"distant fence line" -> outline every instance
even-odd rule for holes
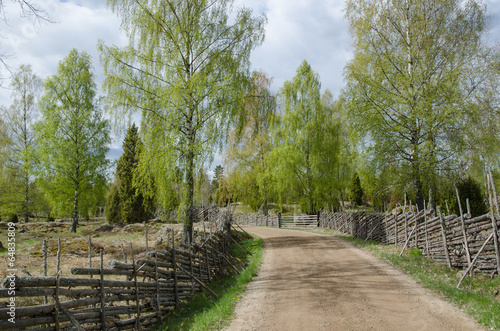
[[[256,214],[250,215],[234,215],[233,219],[236,224],[240,224],[262,226],[271,226],[281,228],[293,228],[314,227],[318,227],[319,217],[319,212],[318,215],[300,215],[282,216],[281,214],[265,215]]]
[[[233,220],[236,224],[245,225],[266,226],[279,227],[279,216],[275,214],[271,215],[251,214],[253,215],[233,215]]]
[[[197,291],[206,290],[212,295],[217,296],[205,285],[224,269],[232,269],[238,273],[243,267],[240,263],[229,258],[229,245],[236,240],[230,236],[230,213],[210,213],[215,225],[214,233],[210,225],[210,233],[198,233],[197,241],[191,245],[181,244],[176,246],[173,229],[162,238],[161,251],[157,242],[153,250],[146,247],[146,258],[136,258],[137,250],[130,244],[128,261],[124,250],[124,262],[111,260],[105,265],[101,248],[99,267],[93,267],[89,256],[89,268],[74,268],[70,271],[73,277],[60,277],[60,261],[61,245],[59,240],[56,276],[22,276],[16,275],[5,279],[0,290],[0,298],[13,301],[23,298],[33,298],[28,305],[16,306],[14,310],[9,307],[0,309],[0,329],[7,330],[33,329],[38,331],[61,330],[113,330],[144,329],[166,317],[166,313],[179,307],[180,301],[189,298]],[[89,240],[89,255],[93,249]]]

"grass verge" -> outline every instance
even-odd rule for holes
[[[217,300],[205,292],[199,293],[184,303],[179,311],[175,311],[166,316],[166,322],[156,326],[153,330],[177,330],[181,331],[194,330],[219,330],[224,326],[229,325],[229,319],[233,314],[236,302],[240,300],[241,294],[244,290],[246,284],[256,275],[261,259],[263,244],[262,238],[245,240],[239,243],[248,254],[245,254],[237,245],[232,245],[231,250],[232,255],[246,262],[248,266],[238,275],[220,277],[208,285],[219,297]]]
[[[360,239],[352,238],[352,236],[338,236],[360,247],[366,248],[380,258],[387,261],[401,269],[412,277],[424,287],[429,289],[439,294],[445,299],[452,302],[472,316],[476,321],[493,330],[500,330],[500,277],[492,278],[482,275],[475,275],[470,281],[470,276],[466,278],[458,290],[456,287],[463,273],[455,269],[451,269],[435,261],[429,259],[418,249],[412,248],[405,251],[401,257],[398,257],[402,247],[391,245],[385,245],[375,242],[365,242]]]

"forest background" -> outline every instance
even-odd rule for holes
[[[75,232],[78,220],[105,214],[109,222],[142,222],[152,218],[171,219],[182,222],[190,233],[196,207],[240,202],[253,212],[293,212],[314,213],[323,209],[341,209],[359,205],[380,210],[391,209],[406,196],[421,208],[426,200],[431,206],[448,204],[451,212],[458,211],[455,188],[477,208],[477,214],[486,212],[487,186],[486,174],[491,172],[499,185],[500,146],[499,47],[491,42],[487,7],[477,1],[345,1],[344,12],[352,42],[352,57],[343,68],[345,84],[337,96],[322,87],[320,74],[305,59],[276,90],[271,77],[263,71],[252,71],[251,54],[263,44],[270,17],[240,6],[231,7],[232,1],[157,1],[145,7],[134,1],[108,1],[108,8],[120,18],[125,40],[119,47],[99,40],[97,47],[104,78],[100,95],[91,55],[85,50],[72,49],[58,64],[57,72],[42,80],[28,63],[12,70],[10,105],[3,106],[0,127],[0,214],[3,219],[72,218]],[[14,2],[18,11],[37,24],[52,24],[49,13],[20,0]],[[122,153],[114,166],[108,155],[113,133],[124,134]],[[211,179],[208,170],[218,152],[224,157]],[[9,58],[4,54],[1,60],[8,66]]]

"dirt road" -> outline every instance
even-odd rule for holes
[[[342,240],[334,237],[297,231],[257,227],[245,227],[246,231],[253,233],[264,239],[264,250],[261,268],[257,277],[250,283],[246,292],[237,305],[235,318],[226,330],[408,330],[482,330],[479,326],[467,315],[418,286],[414,281],[380,260]]]

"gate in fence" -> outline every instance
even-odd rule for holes
[[[310,228],[319,226],[319,213],[316,215],[304,215],[282,216],[280,213],[278,216],[279,228]]]

